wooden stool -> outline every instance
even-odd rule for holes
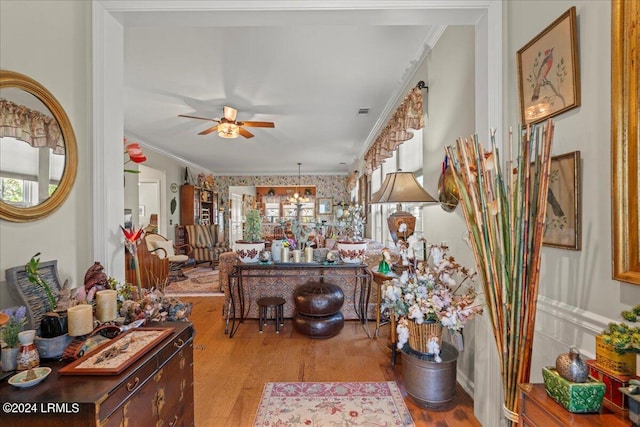
[[[259,315],[259,330],[261,334],[263,331],[263,325],[267,325],[268,315],[268,311],[270,308],[274,312],[275,318],[276,333],[279,333],[279,327],[284,325],[283,310],[285,299],[281,297],[262,297],[257,300]]]

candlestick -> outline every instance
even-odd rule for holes
[[[93,329],[93,318],[92,307],[87,304],[82,304],[68,308],[67,312],[68,318],[68,332],[70,336],[79,336],[89,334]]]
[[[101,322],[107,322],[115,320],[117,316],[117,291],[113,290],[103,290],[96,293],[96,315],[97,319]]]

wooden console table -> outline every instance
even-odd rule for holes
[[[153,327],[170,327],[175,331],[119,375],[60,375],[58,370],[64,366],[63,362],[41,363],[52,368],[51,374],[40,383],[28,388],[16,388],[4,380],[0,385],[1,420],[3,425],[17,427],[61,426],[82,427],[92,426],[111,427],[126,425],[131,426],[194,426],[193,371],[193,328],[191,323],[185,322],[153,323]]]
[[[366,264],[348,264],[340,262],[334,264],[312,263],[273,263],[269,264],[251,263],[238,263],[228,277],[229,303],[226,314],[226,324],[225,331],[232,339],[240,324],[248,317],[252,307],[252,301],[262,296],[280,296],[285,298],[284,317],[289,318],[293,317],[293,294],[296,287],[304,283],[309,279],[321,282],[333,279],[338,286],[345,290],[345,282],[351,281],[353,288],[345,292],[345,305],[350,301],[353,305],[351,312],[352,319],[359,319],[368,337],[372,338],[368,326],[368,318],[369,300],[371,292],[371,274]],[[256,295],[252,294],[251,288],[267,288],[266,282],[275,283],[281,294],[277,295]],[[350,319],[349,315],[345,314],[345,319]]]
[[[605,427],[628,427],[631,423],[621,416],[613,413],[603,405],[600,413],[590,414],[579,414],[569,412],[547,395],[544,384],[519,384],[520,405],[519,415],[521,427],[575,426]]]

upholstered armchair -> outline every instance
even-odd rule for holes
[[[192,246],[193,250],[192,256],[196,263],[205,262],[209,262],[213,268],[219,263],[219,256],[223,253],[232,251],[227,241],[218,241],[217,225],[197,225],[185,225],[188,243]]]
[[[184,278],[183,267],[188,260],[193,251],[193,249],[190,244],[175,245],[173,241],[167,239],[163,236],[155,233],[150,233],[145,235],[145,243],[148,251],[159,258],[168,260],[169,269],[168,276],[169,281],[174,281],[180,278]]]

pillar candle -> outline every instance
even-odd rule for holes
[[[115,320],[117,316],[117,290],[103,290],[96,293],[96,315],[97,319],[101,322],[107,322]]]
[[[289,261],[289,248],[287,247],[283,247],[282,250],[281,257],[281,261],[284,263],[288,263]]]
[[[306,247],[305,250],[304,255],[305,253],[305,261],[306,263],[310,263],[313,262],[313,248],[311,247]]]
[[[70,336],[79,336],[89,334],[93,329],[93,314],[91,305],[85,304],[81,304],[76,306],[71,307],[67,310],[68,322],[68,332]]]
[[[293,262],[296,263],[300,263],[301,261],[301,252],[299,249],[295,249],[292,251],[293,257]]]

